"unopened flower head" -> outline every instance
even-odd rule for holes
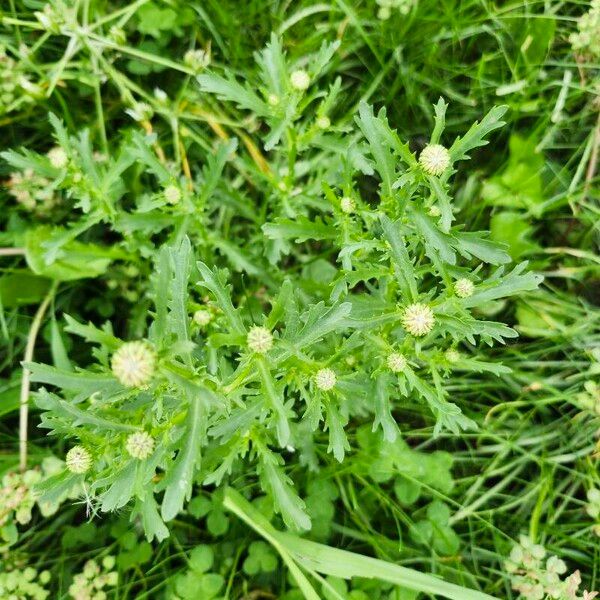
[[[299,91],[304,91],[309,87],[310,83],[310,77],[306,71],[302,70],[296,70],[291,73],[290,82],[293,88]]]
[[[445,353],[445,357],[448,362],[452,363],[456,363],[461,360],[461,356],[460,352],[454,349],[448,349]]]
[[[194,312],[193,319],[195,323],[203,327],[207,325],[212,319],[212,314],[208,310],[204,309],[199,309]]]
[[[61,169],[67,166],[68,162],[68,158],[67,154],[63,148],[58,145],[50,150],[47,154],[47,156],[52,166],[57,169]]]
[[[415,336],[423,336],[427,334],[432,330],[435,320],[432,309],[427,305],[420,303],[415,303],[408,306],[404,311],[401,319],[402,325],[406,331]]]
[[[335,372],[329,368],[324,368],[319,370],[316,374],[315,378],[315,382],[318,388],[323,391],[329,391],[336,385],[337,379]]]
[[[473,294],[475,287],[473,283],[470,279],[466,278],[460,278],[455,282],[454,286],[455,294],[461,298],[465,298],[469,297]]]
[[[210,53],[209,53],[202,49],[195,49],[193,50],[189,50],[185,53],[184,58],[184,63],[195,71],[199,72],[210,64]]]
[[[150,344],[144,341],[134,341],[123,344],[113,355],[111,364],[113,373],[120,383],[127,387],[143,387],[147,385],[153,377],[155,370],[157,358],[154,350]]]
[[[267,352],[273,347],[273,337],[271,333],[267,328],[260,326],[253,326],[249,331],[247,337],[247,343],[249,348],[254,352],[262,354]]]
[[[180,188],[173,184],[169,184],[164,190],[164,194],[165,198],[169,204],[177,204],[181,199],[182,194]]]
[[[325,115],[318,117],[316,121],[317,127],[324,130],[329,128],[331,124],[330,118]]]
[[[280,101],[280,99],[278,95],[272,93],[268,95],[267,100],[268,104],[273,107],[279,105]]]
[[[395,352],[389,355],[387,359],[387,366],[392,372],[397,373],[404,371],[407,366],[407,360],[403,354]]]
[[[144,431],[140,432],[136,432],[128,436],[126,443],[126,451],[134,458],[141,460],[148,458],[152,454],[154,447],[154,440],[151,435]]]
[[[153,109],[149,104],[141,102],[137,102],[130,108],[125,111],[129,116],[137,122],[149,121],[153,115]]]
[[[347,214],[353,213],[355,209],[355,203],[352,198],[348,196],[343,196],[340,201],[340,207],[343,212]]]
[[[428,212],[429,216],[434,217],[432,218],[437,218],[441,216],[441,212],[438,206],[437,205],[433,205],[429,208]]]
[[[83,446],[77,445],[69,450],[65,458],[66,467],[71,472],[77,474],[82,474],[88,471],[92,464],[92,458],[89,452]]]
[[[426,146],[420,154],[419,161],[424,171],[428,174],[438,176],[442,174],[450,165],[450,155],[447,149],[443,146],[439,144],[431,144]]]

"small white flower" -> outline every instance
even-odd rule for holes
[[[58,146],[51,149],[47,154],[47,156],[52,166],[57,169],[61,169],[67,166],[68,162],[68,157],[66,153],[62,147]]]
[[[459,362],[461,358],[461,353],[454,349],[448,349],[445,353],[445,357],[447,361],[451,363],[455,363]]]
[[[324,130],[329,128],[331,124],[330,120],[327,116],[323,115],[323,116],[318,117],[316,121],[317,127]]]
[[[125,111],[131,118],[137,122],[148,121],[152,118],[153,114],[153,109],[149,104],[141,102],[133,104],[132,108],[128,109]]]
[[[177,185],[169,184],[164,190],[164,194],[165,198],[169,204],[177,204],[181,199],[182,193],[181,195],[181,190]]]
[[[254,352],[262,354],[267,352],[273,347],[273,337],[271,333],[267,328],[260,326],[253,326],[249,331],[247,337],[247,343],[249,348]]]
[[[432,309],[427,305],[420,303],[415,303],[408,306],[404,311],[401,319],[402,325],[406,331],[415,336],[423,336],[429,333],[432,329],[435,321]]]
[[[315,382],[318,388],[323,391],[329,391],[336,385],[337,379],[335,372],[329,368],[324,368],[319,370],[316,374],[315,378]]]
[[[404,371],[407,366],[407,360],[403,354],[397,353],[393,353],[388,356],[387,361],[387,366],[392,372],[397,373]]]
[[[473,294],[475,287],[473,283],[470,279],[466,278],[460,278],[455,282],[454,286],[455,294],[461,298],[465,298],[469,297]]]
[[[127,387],[142,387],[148,384],[154,374],[157,358],[154,349],[145,341],[125,342],[113,355],[111,365],[114,376],[118,379],[120,383]]]
[[[132,457],[140,460],[144,460],[152,454],[154,447],[154,440],[151,435],[144,431],[140,432],[135,432],[128,436],[126,443],[126,450]]]
[[[295,70],[290,77],[290,82],[293,88],[299,91],[304,91],[309,87],[310,83],[310,77],[306,71],[302,70]]]
[[[184,58],[184,63],[195,71],[200,71],[205,68],[210,64],[210,53],[209,53],[202,49],[197,49],[193,50],[189,50],[185,53]]]
[[[448,150],[443,146],[439,144],[431,144],[426,146],[420,154],[419,161],[424,171],[429,174],[439,176],[450,166],[450,155]]]
[[[348,196],[343,196],[340,201],[340,207],[343,212],[347,214],[353,213],[355,209],[355,203],[352,198]]]
[[[200,309],[194,312],[193,319],[195,323],[201,326],[206,326],[212,319],[212,314],[208,310],[204,309]]]
[[[92,458],[90,454],[83,446],[77,445],[69,450],[65,458],[66,467],[71,472],[77,474],[82,474],[88,471],[92,464]]]

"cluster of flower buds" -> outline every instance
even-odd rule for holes
[[[40,573],[30,566],[23,569],[12,569],[0,572],[0,598],[11,600],[45,600],[50,596],[50,592],[45,588],[50,580],[50,573],[47,571],[41,571]]]
[[[115,558],[111,556],[105,556],[100,564],[94,560],[87,561],[84,566],[83,571],[74,577],[73,582],[69,588],[69,596],[74,600],[106,600],[108,597],[107,588],[116,587],[118,580],[118,572],[113,569],[115,565]]]
[[[524,600],[542,600],[549,598],[556,600],[591,600],[597,596],[597,592],[584,591],[582,596],[579,595],[579,588],[581,584],[581,576],[578,570],[563,579],[560,577],[567,572],[567,566],[562,560],[555,556],[547,556],[547,551],[542,545],[534,543],[529,537],[522,535],[512,550],[509,558],[505,563],[505,569],[510,575],[512,588],[519,593]]]

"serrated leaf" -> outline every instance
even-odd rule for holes
[[[496,106],[489,111],[480,122],[475,122],[463,137],[458,137],[449,149],[452,161],[464,160],[469,158],[468,154],[469,150],[489,144],[488,140],[483,139],[491,132],[501,127],[506,123],[501,120],[508,109],[508,106]]]

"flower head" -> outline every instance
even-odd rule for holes
[[[348,196],[343,196],[340,201],[340,207],[342,211],[347,214],[353,213],[355,209],[355,203],[352,198]]]
[[[212,319],[212,314],[208,310],[204,309],[200,309],[195,311],[193,315],[193,319],[195,323],[201,326],[206,326]]]
[[[317,127],[324,130],[324,129],[328,129],[330,127],[331,123],[330,118],[325,115],[324,115],[317,118],[316,123]]]
[[[61,169],[67,166],[68,161],[68,157],[66,153],[62,147],[56,146],[50,150],[47,154],[47,156],[52,166],[57,169]]]
[[[177,185],[169,184],[164,190],[164,194],[165,198],[169,204],[177,204],[181,199],[182,193],[181,195],[181,190]]]
[[[387,366],[392,372],[397,373],[404,371],[407,366],[407,360],[403,354],[399,353],[393,353],[388,356],[387,361]]]
[[[77,445],[69,450],[65,458],[66,467],[71,472],[77,474],[82,474],[88,471],[92,464],[92,458],[89,452],[83,446]]]
[[[296,70],[291,73],[290,82],[293,88],[299,91],[304,91],[309,87],[310,83],[310,77],[306,71],[302,70]]]
[[[450,155],[448,150],[443,146],[439,144],[429,144],[422,151],[419,158],[419,162],[424,171],[428,174],[439,176],[450,166]]]
[[[112,360],[112,372],[122,385],[129,387],[143,387],[149,383],[155,371],[157,357],[155,352],[150,344],[144,341],[125,342],[113,355]]]
[[[454,349],[448,349],[445,353],[445,357],[448,362],[452,363],[456,363],[461,360],[461,356],[460,352]]]
[[[268,104],[273,107],[279,105],[280,101],[280,99],[278,95],[272,93],[268,95],[267,100]]]
[[[432,309],[427,305],[420,303],[415,303],[408,306],[404,311],[401,319],[402,325],[406,331],[415,336],[423,336],[427,334],[432,330],[435,320]]]
[[[457,296],[461,298],[465,298],[469,297],[473,294],[475,287],[473,283],[470,279],[464,278],[460,278],[455,282],[454,287],[455,292]]]
[[[154,440],[152,436],[144,431],[141,432],[135,432],[128,436],[126,443],[126,451],[134,458],[141,460],[148,458],[152,454],[154,447]]]
[[[315,378],[315,382],[318,388],[323,391],[329,391],[336,385],[337,379],[335,372],[329,368],[324,368],[319,370],[316,374]]]
[[[260,354],[265,353],[271,349],[273,345],[273,337],[271,333],[267,328],[260,326],[253,326],[249,331],[247,337],[247,342],[248,346],[252,351]]]

